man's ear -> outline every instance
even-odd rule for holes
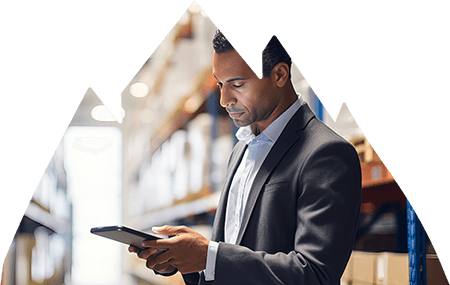
[[[272,70],[271,75],[276,85],[280,88],[284,87],[289,80],[289,68],[288,64],[284,62],[279,62]]]

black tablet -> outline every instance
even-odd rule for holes
[[[107,227],[99,227],[93,228],[89,231],[94,234],[110,239],[129,245],[133,245],[135,247],[139,249],[143,249],[140,242],[147,240],[153,240],[163,238],[167,238],[167,236],[151,233],[147,233],[140,231],[124,226],[109,226]]]

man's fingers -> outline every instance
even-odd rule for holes
[[[152,268],[158,272],[163,273],[169,273],[174,271],[175,269],[171,264],[167,263],[162,263],[164,264],[154,264],[156,265]]]
[[[168,250],[168,251],[163,252],[157,255],[154,259],[155,259],[156,263],[161,264],[166,263],[173,258],[173,257],[172,253]]]
[[[151,240],[142,241],[141,246],[145,247],[162,248],[171,248],[172,245],[176,243],[176,237],[172,237],[174,238],[163,239]]]
[[[139,258],[143,259],[147,259],[152,255],[156,253],[157,253],[157,249],[155,248],[147,248],[149,249],[140,250],[137,255],[138,255]]]
[[[166,239],[160,239],[143,241],[141,244],[144,247],[167,248],[171,248],[171,246],[177,242],[177,236],[183,233],[187,233],[191,230],[185,226],[172,226],[164,225],[166,226],[158,227],[153,227],[152,230],[157,233],[166,235],[170,236],[174,236],[173,237]]]
[[[187,232],[188,228],[184,226],[172,226],[164,225],[166,226],[158,227],[152,227],[152,231],[156,232],[155,233],[172,236],[178,235],[178,234]]]
[[[139,251],[135,248],[135,247],[130,245],[128,248],[128,250],[130,253],[134,253]]]
[[[150,269],[154,269],[157,264],[154,258],[151,258],[147,259],[146,263],[146,267]]]
[[[158,263],[156,260],[156,256],[153,255],[148,258],[146,262],[146,266],[147,268],[156,270],[160,272],[164,272],[164,270],[172,265],[166,262],[162,263]],[[173,271],[173,270],[174,269],[170,270]]]

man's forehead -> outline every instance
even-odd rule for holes
[[[235,50],[227,51],[228,52],[218,53],[214,52],[213,61],[213,75],[219,80],[227,80],[227,78],[219,78],[223,76],[229,78],[236,77],[244,77],[244,76],[248,77],[254,74],[252,70]]]

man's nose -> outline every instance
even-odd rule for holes
[[[220,99],[220,105],[225,108],[226,107],[230,104],[235,104],[236,102],[236,101],[231,91],[232,90],[229,90],[227,86],[223,86],[220,91],[221,92]]]

